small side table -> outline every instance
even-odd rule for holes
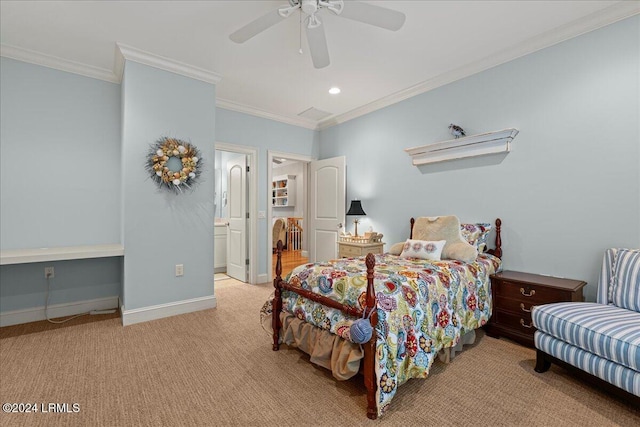
[[[378,254],[382,254],[383,250],[384,242],[372,242],[362,243],[350,242],[346,242],[338,241],[339,257],[347,257],[347,258],[364,256],[369,253]]]
[[[532,306],[556,302],[583,301],[583,288],[587,283],[584,281],[512,271],[504,271],[490,276],[493,302],[493,311],[492,316],[485,328],[487,335],[497,338],[504,336],[529,347],[534,347],[534,334],[536,330],[532,324],[531,311]]]

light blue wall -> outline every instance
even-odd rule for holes
[[[44,277],[44,268],[51,266],[55,268],[55,276],[50,282],[50,305],[119,296],[121,284],[121,269],[122,257],[103,258],[10,265],[3,265],[0,269],[0,312],[26,309],[45,306],[47,281]]]
[[[120,231],[120,89],[119,85],[9,59],[2,57],[0,61],[0,190],[2,197],[0,208],[0,249],[11,249],[120,243]]]
[[[271,183],[267,183],[268,166],[267,161],[267,154],[268,150],[304,155],[317,158],[318,150],[319,132],[229,110],[218,107],[216,117],[216,141],[225,143],[249,146],[257,149],[258,153],[257,166],[258,192],[258,210],[267,211],[270,207],[270,197]],[[258,275],[265,275],[271,267],[271,248],[267,248],[267,232],[271,232],[271,228],[267,226],[266,219],[258,219]],[[250,214],[257,215],[257,211]]]
[[[321,132],[320,158],[346,155],[348,198],[360,197],[368,216],[365,224],[384,234],[387,245],[407,239],[409,230],[408,219],[412,216],[457,214],[463,222],[503,218],[504,268],[588,280],[587,297],[593,301],[603,253],[607,247],[640,247],[640,17],[636,16],[412,98]],[[449,139],[447,126],[452,122],[464,127],[469,135],[513,127],[520,130],[508,155],[464,160],[421,167],[414,167],[403,149]]]
[[[120,243],[120,86],[102,81],[1,57],[0,65],[0,250],[12,249]],[[118,296],[120,287],[120,258],[54,262],[1,266],[0,271],[0,312],[43,306],[45,302],[44,266],[54,266],[56,275],[51,284],[51,304]]]
[[[214,196],[215,85],[199,81],[133,62],[126,61],[122,86],[123,112],[122,141],[122,169],[123,231],[125,251],[124,270],[124,288],[125,310],[133,309],[213,295]],[[162,136],[170,136],[189,141],[199,149],[202,155],[203,172],[195,189],[178,195],[157,189],[156,185],[147,175],[144,166],[150,145]],[[175,277],[175,264],[184,264],[184,277]]]
[[[122,86],[8,59],[0,58],[0,206],[0,249],[123,242],[129,259],[122,272],[121,258],[50,263],[57,269],[52,304],[117,295],[124,279],[127,283],[126,310],[212,294],[214,141],[255,147],[258,151],[258,210],[268,210],[267,149],[323,158],[347,155],[348,198],[360,197],[368,214],[360,228],[382,231],[388,244],[407,238],[409,216],[456,213],[464,222],[502,217],[505,268],[585,279],[589,282],[587,294],[593,300],[602,253],[609,246],[640,247],[640,64],[640,17],[636,16],[340,125],[318,132],[215,107],[215,86],[128,62]],[[191,140],[202,152],[207,169],[196,192],[177,196],[157,192],[143,168],[148,145],[163,134]],[[508,156],[474,159],[416,168],[402,149],[448,139],[447,126],[451,121],[464,126],[470,134],[516,126],[520,131]],[[44,299],[43,263],[0,268],[0,311],[42,306]],[[270,261],[266,219],[258,221],[258,274],[266,274]],[[174,265],[185,264],[185,277],[174,278]],[[121,153],[121,122],[124,127]]]

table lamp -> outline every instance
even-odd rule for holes
[[[366,214],[363,209],[360,200],[352,200],[348,211],[346,214],[348,216],[366,216]],[[358,237],[358,231],[357,226],[359,222],[359,218],[355,218],[357,219],[354,219],[355,229],[355,237]]]

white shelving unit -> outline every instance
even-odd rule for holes
[[[295,198],[296,192],[295,179],[296,175],[283,175],[274,177],[272,184],[272,207],[291,207],[295,206]]]
[[[412,148],[404,149],[412,158],[412,162],[415,166],[458,159],[492,154],[507,153],[510,151],[512,141],[518,133],[517,129],[510,128],[498,131],[475,135],[434,143]]]

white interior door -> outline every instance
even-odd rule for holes
[[[309,257],[312,262],[334,259],[338,257],[337,244],[339,232],[344,223],[345,215],[345,197],[346,187],[345,168],[346,160],[344,156],[311,162],[310,167],[309,235]]]
[[[228,220],[229,226],[227,242],[227,275],[244,282],[247,282],[247,220],[246,216],[247,194],[246,180],[247,172],[247,164],[245,155],[241,155],[230,160],[227,164],[227,174]]]

